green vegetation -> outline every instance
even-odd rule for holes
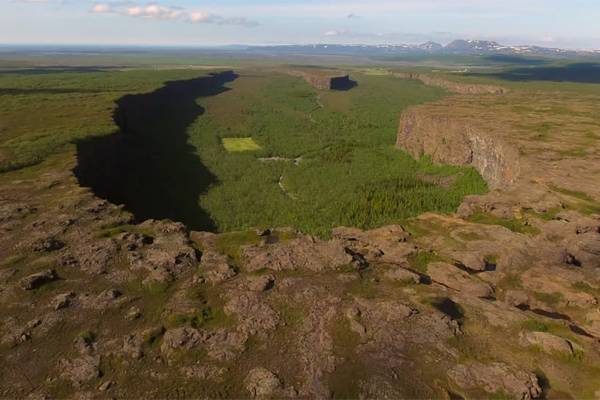
[[[390,223],[400,223],[425,211],[453,212],[465,195],[486,192],[486,185],[474,169],[435,165],[428,159],[416,160],[394,147],[400,112],[409,106],[439,99],[445,94],[442,90],[387,75],[355,75],[358,87],[344,92],[319,92],[299,78],[250,70],[226,86],[230,89],[198,97],[197,102],[205,111],[187,127],[181,124],[195,110],[187,107],[179,118],[172,114],[172,107],[153,107],[146,124],[148,148],[164,154],[165,159],[151,165],[142,181],[118,183],[118,201],[134,210],[144,204],[141,217],[171,218],[187,223],[195,229],[240,230],[256,227],[290,226],[307,233],[328,236],[332,227],[344,225],[371,228]],[[112,119],[116,101],[128,94],[153,92],[168,81],[177,81],[203,76],[205,72],[187,70],[71,71],[66,72],[22,73],[0,74],[0,171],[8,171],[39,163],[54,153],[68,154],[80,140],[116,133],[117,129]],[[122,232],[118,227],[99,232],[99,236],[108,237]],[[452,178],[450,185],[436,185],[435,176]],[[176,129],[171,144],[165,143],[171,125]],[[139,185],[163,183],[154,190],[146,190]],[[171,210],[164,215],[153,215],[162,207]],[[92,143],[80,147],[93,155]],[[192,153],[178,156],[179,150]],[[139,195],[127,193],[128,188]],[[197,170],[186,172],[185,167]]]
[[[235,152],[252,151],[259,150],[262,148],[250,137],[246,138],[223,138],[222,140],[224,148],[229,152]]]
[[[427,274],[427,267],[430,263],[434,262],[438,262],[449,261],[444,258],[440,256],[433,252],[424,251],[420,251],[415,254],[410,256],[408,260],[410,265],[414,270],[419,272],[423,274]]]
[[[522,328],[529,331],[540,332],[549,332],[549,326],[542,322],[537,320],[530,319],[525,321],[522,324]]]
[[[62,72],[36,74],[25,71],[21,74],[0,72],[0,172],[12,170],[39,163],[50,155],[65,151],[72,142],[84,138],[109,134],[116,130],[112,117],[114,102],[124,95],[132,93],[145,93],[159,88],[165,81],[189,78],[203,74],[196,71],[159,71],[145,70],[93,72]]]
[[[327,237],[332,227],[344,225],[370,228],[389,223],[398,223],[426,211],[453,212],[466,194],[483,193],[487,186],[474,169],[435,165],[428,159],[417,161],[394,147],[400,113],[407,106],[437,99],[444,95],[441,90],[389,76],[355,75],[359,85],[350,91],[338,92],[319,92],[300,79],[283,75],[268,76],[254,73],[245,75],[228,85],[233,89],[200,102],[209,111],[189,129],[190,141],[197,149],[202,162],[219,180],[201,195],[200,203],[221,231],[238,230],[253,227],[292,226],[309,233]],[[250,137],[263,149],[253,152],[227,152],[220,144],[224,139]],[[421,175],[451,176],[455,178],[449,188],[419,179]],[[270,158],[275,160],[259,162],[257,158]]]
[[[497,217],[486,213],[479,212],[472,215],[467,219],[471,222],[483,224],[494,225],[499,225],[504,227],[514,232],[533,235],[539,233],[539,230],[535,227],[528,224],[526,220],[514,219],[510,219]]]
[[[576,210],[585,214],[593,214],[600,213],[600,203],[593,198],[587,194],[583,192],[571,190],[554,185],[550,185],[551,189],[556,192],[567,196],[574,200],[567,202],[567,207]]]
[[[538,300],[550,306],[555,306],[559,304],[563,299],[563,295],[562,294],[557,292],[553,293],[534,292],[534,297]]]
[[[244,231],[226,233],[219,236],[217,240],[216,247],[217,251],[228,256],[232,259],[239,262],[241,255],[241,247],[245,245],[257,244],[260,243],[260,236],[253,230],[248,230]]]

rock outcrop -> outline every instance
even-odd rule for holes
[[[335,70],[315,69],[306,69],[304,70],[295,70],[289,71],[290,75],[301,77],[312,86],[320,90],[346,90],[352,88],[355,84],[350,78],[349,74],[345,72]]]
[[[407,151],[415,158],[419,158],[425,155],[430,156],[434,162],[455,165],[470,165],[476,168],[492,189],[507,188],[514,184],[519,176],[521,168],[518,149],[505,141],[501,137],[480,124],[480,120],[473,118],[462,118],[452,114],[452,110],[447,108],[436,108],[432,106],[410,108],[402,114],[397,141],[397,146]]]
[[[419,81],[429,86],[439,87],[447,90],[453,93],[462,94],[494,94],[498,95],[508,93],[508,89],[498,86],[493,85],[477,84],[455,81],[431,74],[425,74],[409,72],[399,72],[394,74],[394,76],[404,79],[410,79]]]

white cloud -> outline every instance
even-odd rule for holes
[[[108,13],[112,12],[112,9],[110,5],[105,3],[96,3],[92,8],[92,13]]]
[[[96,14],[116,14],[129,17],[140,18],[151,20],[177,20],[195,24],[198,23],[204,23],[222,25],[238,25],[250,27],[257,26],[257,22],[244,18],[235,17],[229,18],[203,11],[193,10],[188,10],[180,7],[161,5],[157,3],[150,3],[143,5],[135,5],[129,2],[115,2],[111,3],[95,3],[90,12]]]
[[[174,7],[163,6],[155,4],[149,4],[144,6],[139,6],[127,7],[125,10],[126,15],[134,17],[138,17],[150,19],[157,19],[170,20],[177,19],[183,16],[184,12],[180,8]]]

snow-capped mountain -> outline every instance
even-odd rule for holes
[[[509,45],[504,45],[494,41],[482,40],[460,40],[453,41],[444,46],[435,42],[430,41],[420,44],[383,44],[377,45],[355,44],[317,44],[295,45],[251,46],[246,47],[246,51],[255,53],[260,52],[313,55],[343,55],[372,57],[428,54],[477,55],[502,55],[550,57],[595,56],[600,55],[600,51],[569,50],[526,45],[513,46]]]

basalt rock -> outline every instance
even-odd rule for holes
[[[499,86],[479,84],[473,84],[451,80],[433,75],[408,72],[400,72],[393,75],[403,79],[410,79],[419,81],[426,85],[431,86],[439,87],[458,94],[493,94],[498,95],[507,93],[508,89]]]
[[[517,148],[504,140],[498,135],[492,134],[488,128],[480,126],[475,120],[462,118],[449,114],[447,108],[437,107],[428,105],[421,108],[417,107],[406,110],[402,115],[396,146],[405,150],[417,159],[425,155],[430,156],[434,162],[455,165],[469,165],[475,167],[492,188],[507,188],[514,184],[519,176],[521,168],[519,154]]]

